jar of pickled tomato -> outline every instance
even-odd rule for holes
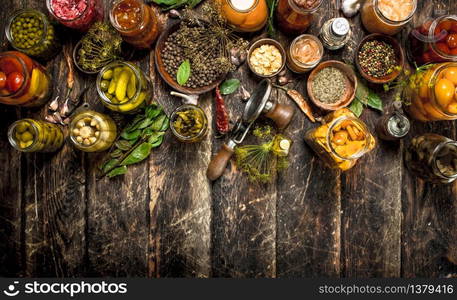
[[[405,162],[410,171],[424,180],[434,183],[440,183],[445,184],[453,182],[457,179],[457,141],[452,140],[443,136],[435,134],[426,134],[413,138],[405,154]]]
[[[126,42],[137,48],[142,49],[150,48],[155,40],[157,39],[159,31],[159,25],[157,16],[151,7],[145,4],[143,0],[116,0],[113,4],[110,13],[110,21],[114,28],[120,33],[124,40]]]
[[[266,0],[219,0],[220,2],[222,14],[227,20],[227,21],[236,31],[247,32],[252,32],[257,31],[263,28],[266,24],[268,17],[268,9],[267,5]]]
[[[367,0],[363,6],[361,16],[364,27],[371,33],[381,33],[389,35],[394,35],[399,32],[412,18],[417,8],[417,0]]]
[[[305,135],[305,140],[308,144],[324,162],[328,167],[345,171],[353,167],[360,158],[375,148],[376,143],[375,139],[364,123],[355,116],[349,109],[344,108],[328,114],[324,119],[326,123],[319,127],[308,131]]]
[[[411,31],[408,37],[408,47],[407,47],[409,59],[414,62],[419,66],[429,63],[435,62],[442,62],[457,61],[457,15],[446,15],[433,20],[429,20]]]
[[[405,91],[405,98],[409,100],[411,104],[405,107],[409,115],[415,119],[424,122],[428,121],[449,120],[453,120],[457,119],[457,95],[456,91],[457,83],[457,63],[444,63],[442,64],[428,65],[420,69],[410,77],[408,85]]]
[[[49,13],[59,22],[65,26],[82,31],[87,31],[93,23],[103,20],[104,13],[102,0],[47,0],[46,2]]]
[[[23,119],[15,122],[8,128],[8,138],[11,145],[17,150],[23,152],[54,152],[62,147],[64,140],[63,133],[59,126],[51,123],[29,119]]]
[[[0,103],[11,105],[17,105],[29,107],[34,107],[43,105],[48,101],[52,93],[50,76],[41,65],[24,54],[16,51],[0,52]]]
[[[300,34],[307,30],[310,26],[314,19],[314,16],[321,5],[323,1],[321,0],[279,0],[276,13],[277,20],[279,29],[287,34]]]

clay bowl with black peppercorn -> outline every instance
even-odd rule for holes
[[[357,87],[357,78],[353,69],[348,65],[342,62],[333,60],[329,60],[321,63],[311,72],[307,82],[307,89],[308,95],[313,104],[319,108],[328,111],[334,111],[346,107],[354,100]],[[337,96],[337,100],[333,102],[325,102],[320,100],[313,87],[314,82],[321,71],[328,68],[333,68],[339,70],[338,74],[342,74],[342,84],[343,92]],[[327,89],[332,92],[335,91],[336,83],[334,78],[329,78],[330,83]]]
[[[222,74],[215,80],[206,86],[193,88],[180,85],[177,81],[175,77],[167,72],[165,63],[163,55],[163,51],[166,46],[166,43],[170,35],[171,35],[179,29],[181,21],[177,21],[168,26],[168,27],[160,36],[157,42],[155,50],[155,64],[159,74],[166,83],[171,87],[177,91],[186,94],[190,94],[197,95],[205,93],[210,91],[216,88],[223,80],[226,74]]]
[[[405,57],[404,52],[399,42],[394,38],[386,35],[375,33],[367,36],[360,42],[356,50],[355,63],[360,74],[368,81],[375,84],[383,84],[391,82],[397,78],[401,73],[404,66],[405,61]],[[360,56],[360,52],[365,44],[374,41],[379,41],[391,46],[395,55],[395,61],[394,65],[389,73],[384,75],[383,72],[377,76],[370,75],[366,68],[367,67],[363,68]],[[386,64],[389,60],[386,55],[381,55],[379,59],[382,64]],[[369,59],[369,63],[376,63],[375,59]]]

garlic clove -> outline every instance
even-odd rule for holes
[[[48,106],[49,110],[53,111],[53,112],[57,111],[59,107],[59,104],[58,99],[59,99],[58,95],[55,99],[50,102]]]
[[[89,139],[87,138],[83,140],[83,144],[86,145],[90,145],[91,143]]]
[[[73,131],[73,134],[77,136],[80,135],[80,130],[77,128],[76,127]]]
[[[100,131],[96,131],[94,134],[94,136],[98,138],[100,135]]]
[[[98,126],[98,122],[94,119],[93,118],[91,122],[90,123],[91,128],[92,127],[96,127],[97,124]]]
[[[97,138],[95,137],[90,137],[89,140],[91,144],[95,143],[97,140]]]
[[[81,136],[77,136],[76,139],[77,142],[79,143],[83,143],[83,138]]]

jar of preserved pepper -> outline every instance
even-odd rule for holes
[[[199,107],[195,105],[191,104],[184,104],[176,109],[172,114],[170,118],[170,127],[174,135],[179,141],[187,143],[192,143],[201,141],[207,133],[208,129],[208,121],[205,112]]]
[[[87,31],[94,22],[103,21],[104,12],[102,0],[47,0],[46,2],[49,13],[59,22],[64,26],[82,31]]]
[[[324,119],[325,123],[319,127],[308,131],[305,135],[305,140],[308,144],[324,162],[328,167],[345,171],[353,167],[362,156],[373,150],[376,144],[375,139],[364,123],[355,116],[350,110],[343,108],[327,115]]]
[[[310,26],[314,19],[315,14],[321,5],[323,1],[321,0],[279,0],[277,8],[276,15],[278,26],[280,30],[287,34],[300,34],[307,30]]]
[[[268,17],[268,8],[266,0],[219,0],[221,7],[222,15],[226,18],[228,23],[237,31],[248,32],[254,32],[259,30],[263,28],[266,24]]]
[[[63,133],[59,126],[51,123],[29,119],[23,119],[15,122],[8,128],[8,138],[11,145],[16,149],[23,152],[54,152],[62,147],[64,139]]]
[[[434,19],[436,20],[428,20],[419,26],[413,29],[408,35],[407,52],[410,60],[419,66],[430,63],[457,61],[457,15],[447,15]]]
[[[126,42],[137,48],[142,49],[150,48],[158,36],[159,30],[159,25],[157,16],[154,10],[149,6],[145,4],[143,0],[116,0],[113,4],[110,13],[110,21],[114,28],[120,33],[124,40]]]
[[[103,104],[111,110],[123,113],[134,113],[152,99],[152,85],[143,72],[135,64],[128,62],[118,61],[109,64],[102,69],[99,74],[96,82],[97,90]]]
[[[394,35],[401,31],[408,22],[412,19],[417,7],[417,0],[366,0],[361,12],[362,23],[367,30],[372,33],[381,33],[389,35]]]
[[[55,29],[46,16],[38,10],[30,9],[23,9],[13,13],[7,23],[5,30],[6,36],[12,47],[31,56],[43,59],[48,59],[56,54],[60,50],[61,45],[56,35]]]
[[[35,107],[40,106],[48,101],[52,93],[50,76],[41,65],[24,54],[17,51],[0,52],[0,103],[11,105],[18,105],[28,107]]]
[[[117,133],[116,123],[109,116],[90,110],[85,110],[79,112],[74,116],[70,125],[70,139],[72,143],[76,148],[85,152],[99,152],[109,149],[116,139]]]
[[[443,136],[435,134],[426,134],[413,138],[405,154],[405,162],[407,166],[414,174],[427,181],[434,183],[449,183],[454,182],[457,178],[457,142]]]
[[[457,63],[445,63],[441,64],[428,65],[420,68],[409,79],[408,87],[406,87],[404,96],[411,104],[406,106],[405,109],[412,118],[424,122],[428,121],[451,120],[457,119],[457,96],[456,92],[457,82]]]

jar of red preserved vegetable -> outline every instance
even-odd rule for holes
[[[446,15],[433,20],[429,20],[412,30],[409,35],[408,52],[409,59],[417,64],[418,66],[433,62],[442,62],[457,61],[457,15]]]
[[[47,0],[47,6],[50,13],[55,19],[65,26],[82,31],[87,31],[94,22],[103,20],[103,5],[102,0]]]
[[[322,0],[279,0],[277,11],[276,10],[278,26],[283,33],[294,34],[300,34],[307,30],[311,24],[314,18],[316,12],[322,4]]]
[[[151,7],[147,5],[141,0],[115,0],[110,13],[110,21],[113,26],[121,35],[126,42],[137,48],[143,49],[150,48],[152,44],[156,39],[158,37],[159,27],[157,16]]]

